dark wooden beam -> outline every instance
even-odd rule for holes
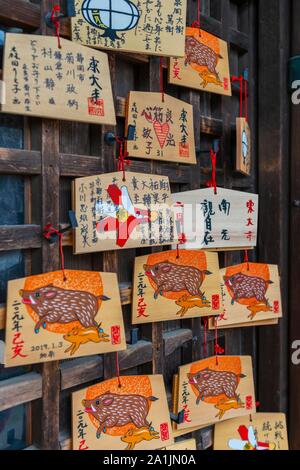
[[[60,176],[74,177],[74,178],[94,175],[95,174],[102,173],[102,163],[100,157],[95,157],[83,155],[64,154],[60,154]]]
[[[0,173],[12,175],[16,174],[23,175],[37,175],[41,173],[41,155],[39,151],[34,151],[15,149],[0,148]]]
[[[0,392],[0,412],[7,409],[15,407],[19,405],[33,401],[42,397],[42,379],[41,375],[35,372],[32,372],[15,377],[1,381]]]
[[[249,36],[246,34],[240,31],[231,28],[229,32],[229,40],[231,44],[232,45],[241,51],[244,52],[248,51],[249,47]]]
[[[40,9],[39,5],[22,0],[0,0],[0,23],[3,25],[23,28],[34,29],[39,28],[40,24]]]
[[[41,247],[41,227],[37,225],[18,225],[16,226],[0,226],[0,251],[7,251],[11,250],[39,248]]]

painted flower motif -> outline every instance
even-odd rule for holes
[[[253,426],[247,427],[242,425],[238,428],[238,432],[240,435],[241,439],[231,439],[228,441],[228,445],[231,450],[237,450],[241,451],[246,450],[246,451],[255,450],[261,451],[266,450],[274,450],[274,444],[266,442],[257,441],[254,430]]]

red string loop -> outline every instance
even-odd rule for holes
[[[126,177],[125,168],[131,164],[131,161],[126,158],[129,156],[129,153],[124,151],[124,140],[117,137],[116,136],[116,141],[119,145],[119,155],[117,159],[118,163],[118,171],[122,171],[123,173],[123,181],[127,180],[126,179]]]
[[[162,96],[162,101],[164,104],[164,97],[165,93],[164,88],[164,80],[163,69],[164,61],[163,57],[160,57],[160,92]]]
[[[63,235],[59,230],[54,228],[52,224],[48,224],[44,227],[43,234],[44,238],[48,239],[49,241],[52,235],[56,235],[59,239],[59,246],[61,263],[61,267],[63,274],[63,280],[66,282],[67,278],[65,274],[65,269],[64,256],[62,240],[63,239]]]
[[[58,5],[54,5],[56,6],[53,6],[51,17],[51,21],[54,25],[56,33],[56,36],[58,40],[58,48],[61,49],[60,34],[60,22],[55,16],[56,12],[59,13],[60,13],[60,6]]]
[[[211,178],[206,184],[207,187],[213,187],[214,189],[214,194],[218,194],[217,193],[216,171],[217,155],[213,150],[214,149],[210,149],[210,155],[212,166],[212,173]]]

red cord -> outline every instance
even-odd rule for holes
[[[176,249],[177,251],[176,257],[178,260],[180,256],[179,251],[179,246],[185,244],[187,240],[185,233],[181,233],[179,237],[178,236],[178,240],[179,244],[178,242]]]
[[[208,322],[207,318],[204,318],[204,339],[203,348],[204,358],[208,357],[207,356],[207,330]]]
[[[249,272],[250,267],[249,266],[249,259],[248,250],[245,250],[244,253],[244,263],[247,263],[247,269]]]
[[[216,169],[217,155],[211,148],[210,151],[210,155],[212,166],[212,173],[211,180],[210,180],[206,183],[207,187],[213,187],[214,189],[214,193],[216,196],[217,192],[216,173]]]
[[[60,34],[60,22],[57,18],[56,20],[55,13],[58,12],[59,14],[60,10],[60,6],[59,5],[55,5],[52,10],[51,18],[51,22],[54,24],[56,32],[56,36],[58,40],[58,48],[61,49]]]
[[[164,84],[163,67],[163,57],[160,57],[160,91],[162,95],[162,101],[164,104],[164,94],[165,96],[164,88]]]
[[[245,118],[248,123],[248,82],[242,75],[238,77],[236,76],[232,76],[232,81],[234,82],[239,81],[240,86],[239,95],[239,102],[240,100],[239,106],[240,110],[239,113],[239,117],[243,117],[243,99],[244,97],[245,117]]]
[[[129,154],[128,152],[124,152],[124,141],[121,139],[117,137],[116,136],[116,141],[119,145],[120,146],[119,150],[118,163],[118,171],[122,171],[123,173],[123,181],[127,180],[126,179],[125,167],[130,165],[131,163],[131,161],[127,159],[127,158]]]
[[[192,28],[198,28],[199,30],[199,36],[201,36],[201,0],[198,0],[197,15],[197,21],[194,21],[191,25]]]
[[[198,0],[198,19],[199,31],[201,35],[201,0]]]
[[[247,80],[244,79],[244,93],[245,109],[245,118],[248,123],[248,85]]]
[[[218,326],[217,322],[218,322],[217,318],[215,318],[215,345],[214,350],[215,348],[216,361],[216,365],[218,365],[218,355],[222,354],[226,351],[218,344]]]
[[[44,238],[48,239],[48,241],[51,237],[51,235],[57,235],[59,239],[59,247],[61,263],[61,270],[62,268],[64,283],[67,279],[67,278],[65,274],[65,267],[64,256],[62,240],[63,238],[63,234],[58,230],[53,227],[52,224],[49,224],[44,227],[43,234]]]
[[[117,351],[116,354],[116,369],[118,381],[118,385],[120,389],[122,386],[120,378],[120,372],[119,359],[119,355]]]
[[[239,81],[240,87],[239,95],[240,101],[239,105],[240,109],[239,113],[239,117],[243,117],[243,80],[244,80],[242,75],[238,77],[236,76],[232,76],[232,81],[234,82]]]

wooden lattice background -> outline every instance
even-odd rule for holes
[[[245,68],[249,69],[249,110],[252,132],[254,165],[251,177],[244,177],[234,172],[235,144],[235,120],[239,106],[238,88],[234,85],[232,98],[165,85],[168,93],[193,104],[198,167],[168,163],[133,160],[130,170],[147,173],[159,173],[169,176],[173,192],[202,188],[210,174],[209,150],[215,137],[221,140],[218,158],[217,181],[220,186],[253,192],[259,191],[262,199],[259,255],[261,260],[280,264],[286,306],[287,269],[283,235],[278,232],[278,224],[287,222],[283,205],[287,196],[283,191],[275,192],[275,187],[284,187],[288,173],[282,151],[287,134],[273,132],[268,125],[268,104],[274,111],[274,128],[287,125],[284,119],[286,103],[285,98],[272,96],[267,85],[271,79],[276,86],[284,86],[280,68],[288,52],[285,27],[282,23],[283,3],[279,0],[258,2],[253,0],[201,0],[202,28],[229,42],[231,74],[240,75]],[[105,133],[111,128],[85,124],[26,118],[24,122],[24,146],[22,150],[0,148],[0,174],[24,176],[25,189],[25,225],[9,226],[0,225],[0,251],[24,250],[26,275],[54,270],[59,267],[58,247],[49,245],[41,236],[41,229],[47,223],[63,226],[67,223],[67,212],[71,207],[71,178],[116,170],[115,149],[104,142]],[[0,411],[26,403],[28,425],[27,434],[28,445],[47,449],[68,448],[70,444],[70,395],[72,391],[113,375],[115,371],[115,355],[104,355],[46,364],[16,371],[15,377],[0,381]],[[120,366],[123,374],[164,373],[170,399],[172,377],[179,365],[201,357],[203,334],[200,319],[194,319],[139,326],[138,336],[139,341],[120,354]],[[285,411],[287,405],[286,376],[286,322],[282,321],[280,327],[236,329],[220,333],[220,342],[228,354],[249,354],[253,357],[258,397],[262,411]],[[117,133],[122,136],[124,131],[124,100],[130,90],[159,91],[159,58],[122,53],[109,53],[111,74],[118,118]],[[71,233],[67,233],[64,239],[66,268],[116,271],[119,277],[128,344],[131,339],[130,311],[132,270],[135,256],[148,253],[147,249],[127,250],[126,254],[113,252],[93,255],[73,256]],[[54,4],[63,3],[56,0],[27,1],[23,0],[0,0],[0,26],[21,28],[24,32],[51,34],[44,21],[45,13],[51,11]],[[211,447],[211,429],[196,433],[198,449]],[[221,266],[242,261],[243,253],[230,252],[220,255]],[[197,18],[197,0],[188,0],[188,25]],[[280,47],[275,36],[276,27],[283,42],[278,65],[273,61]],[[63,20],[62,35],[69,38],[69,20]],[[261,71],[257,66],[260,60],[267,60],[271,69]],[[271,194],[273,211],[272,220],[267,220]],[[0,314],[0,328],[4,328],[5,305]],[[257,251],[250,254],[252,260],[257,259]],[[208,338],[212,353],[213,335]]]

